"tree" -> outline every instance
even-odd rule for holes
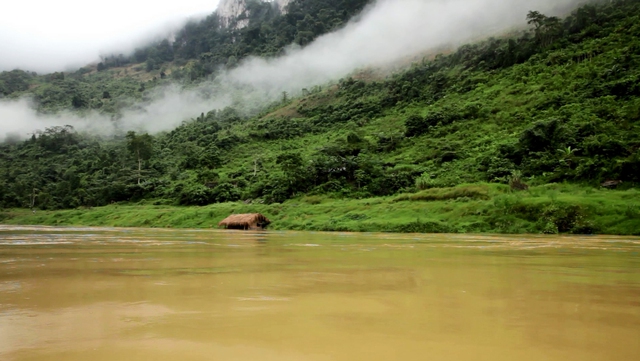
[[[21,70],[12,70],[14,71],[4,72],[0,73],[0,93],[5,93],[3,94],[8,95],[14,92],[24,91],[28,90],[31,79],[33,75],[28,73]]]
[[[156,67],[157,66],[156,63],[155,59],[151,58],[148,58],[146,62],[146,71],[149,72],[153,71]]]
[[[533,25],[534,29],[535,38],[541,47],[544,48],[552,44],[557,38],[561,37],[563,32],[562,23],[558,17],[548,17],[537,11],[530,11],[527,16],[528,24]]]
[[[537,11],[530,11],[527,15],[527,23],[534,26],[536,31],[541,28],[544,24],[547,18],[546,16]]]
[[[557,151],[560,155],[561,159],[561,163],[571,168],[575,154],[575,153],[579,150],[571,147],[572,146],[568,146],[558,149]]]
[[[142,162],[151,158],[153,151],[153,137],[146,133],[141,135],[137,135],[135,131],[129,131],[126,136],[127,144],[127,149],[136,157],[138,164],[138,172],[137,183],[140,184],[141,180]]]
[[[87,103],[86,99],[81,95],[79,94],[75,94],[72,99],[72,106],[75,108],[81,108],[86,107]]]
[[[281,169],[285,177],[283,180],[287,183],[288,193],[295,194],[296,191],[304,189],[306,185],[309,173],[300,154],[296,153],[284,153],[277,156],[276,163]]]

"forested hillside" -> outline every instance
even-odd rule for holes
[[[40,75],[24,70],[7,71],[0,73],[0,97],[16,98],[30,95],[39,111],[53,112],[70,107],[79,111],[94,110],[111,115],[145,98],[146,92],[160,85],[176,81],[187,86],[216,76],[220,70],[232,68],[248,56],[272,57],[282,54],[285,48],[294,44],[304,46],[322,34],[338,29],[363,10],[369,0],[292,0],[285,9],[284,15],[273,3],[256,0],[248,0],[247,4],[249,17],[233,21],[248,21],[247,26],[237,29],[233,23],[223,27],[220,18],[215,12],[204,19],[190,22],[175,33],[173,39],[164,39],[137,49],[131,55],[117,54],[104,55],[98,64],[81,68],[74,72]]]
[[[513,189],[556,182],[569,182],[598,187],[605,180],[621,181],[618,188],[635,188],[640,179],[640,0],[616,0],[605,4],[583,6],[563,20],[533,11],[525,15],[531,28],[512,38],[491,39],[462,47],[455,53],[414,64],[410,69],[376,82],[363,74],[342,80],[335,86],[315,89],[299,99],[290,99],[256,117],[244,118],[231,108],[202,115],[167,133],[155,135],[128,133],[125,138],[104,138],[81,134],[68,127],[51,128],[24,141],[0,146],[0,205],[4,207],[31,207],[51,209],[106,205],[113,202],[149,200],[157,204],[198,205],[241,200],[250,203],[274,203],[304,195],[343,198],[367,198],[482,182],[511,184]]]

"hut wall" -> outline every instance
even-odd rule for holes
[[[230,224],[226,226],[226,229],[243,230],[260,230],[264,229],[266,225],[256,222],[250,222],[252,223],[238,224]]]
[[[270,222],[267,218],[260,214],[240,214],[236,215],[232,215],[228,217],[221,221],[218,225],[227,229],[248,230],[261,230],[265,228]]]

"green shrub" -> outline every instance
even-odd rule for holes
[[[302,201],[308,204],[312,205],[316,205],[321,204],[324,199],[323,197],[315,195],[311,196],[306,196],[302,198]]]
[[[436,222],[425,222],[418,219],[414,222],[409,223],[393,227],[393,232],[406,233],[456,233],[456,230],[448,225]]]
[[[586,210],[581,206],[557,202],[554,202],[547,205],[542,209],[540,221],[544,224],[544,230],[551,229],[555,226],[556,233],[566,233],[589,234],[596,232],[597,230],[594,224],[590,221],[586,219]]]

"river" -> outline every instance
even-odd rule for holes
[[[422,360],[451,361],[640,360],[640,239],[635,237],[503,236],[257,232],[189,230],[19,227],[0,226],[0,361],[195,360],[333,361]]]

